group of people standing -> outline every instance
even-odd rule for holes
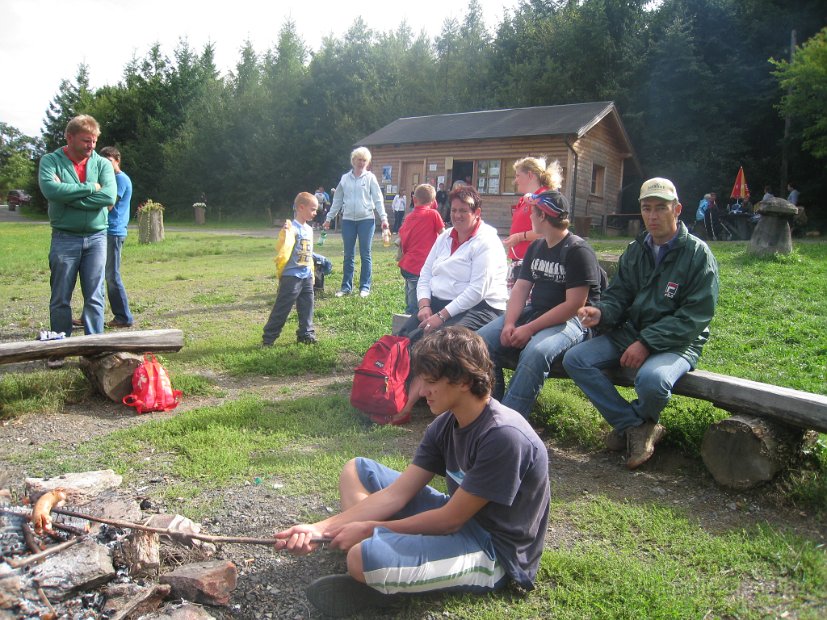
[[[85,334],[101,334],[105,327],[119,328],[132,326],[133,318],[120,272],[122,248],[127,234],[132,188],[131,180],[121,168],[121,155],[115,147],[104,147],[99,155],[95,150],[100,131],[98,122],[90,115],[79,115],[70,120],[65,130],[66,145],[41,158],[38,178],[40,190],[48,202],[48,213],[52,231],[49,259],[51,291],[50,304],[50,329],[54,337],[71,335],[73,327],[83,327]],[[72,319],[71,299],[78,277],[84,299],[83,310],[80,318]],[[104,321],[104,289],[115,317],[109,323]],[[47,361],[48,367],[57,368],[63,365],[63,358],[54,358]]]

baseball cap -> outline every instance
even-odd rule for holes
[[[546,214],[552,217],[560,219],[566,217],[570,210],[568,201],[564,195],[555,190],[549,190],[536,194],[531,194],[528,198],[528,202],[532,205],[537,207]]]
[[[669,201],[678,200],[678,196],[675,186],[670,180],[661,177],[657,177],[648,180],[642,184],[639,200],[649,197],[658,197]]]

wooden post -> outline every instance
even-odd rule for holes
[[[139,211],[138,223],[139,225],[139,244],[145,244],[159,242],[164,240],[165,234],[163,220],[163,212],[159,210],[152,210],[148,211]]]
[[[132,379],[135,370],[144,359],[139,355],[123,352],[116,353],[81,357],[80,367],[91,384],[95,386],[98,391],[114,402],[121,403],[123,398],[132,392]]]
[[[194,207],[194,211],[195,223],[199,225],[204,225],[206,220],[206,208],[202,207]]]
[[[747,489],[770,480],[800,452],[803,431],[762,418],[745,415],[737,415],[711,425],[705,433],[701,448],[701,455],[707,468],[719,484],[733,489]]]

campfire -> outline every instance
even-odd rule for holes
[[[124,620],[159,610],[169,615],[182,606],[193,607],[194,617],[212,618],[204,606],[226,606],[236,585],[236,567],[231,562],[211,559],[218,543],[273,544],[274,539],[240,538],[212,536],[201,533],[201,526],[180,515],[154,514],[146,518],[135,499],[126,499],[117,492],[122,478],[110,470],[65,475],[50,479],[28,478],[25,482],[25,497],[15,502],[8,491],[0,491],[0,617],[9,612],[15,617],[47,620],[57,618],[101,618]]]

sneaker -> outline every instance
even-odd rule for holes
[[[626,433],[627,443],[627,453],[628,459],[626,464],[627,468],[631,470],[635,469],[650,459],[654,452],[655,445],[661,440],[666,433],[666,429],[662,425],[650,422],[648,422],[639,426],[627,429]]]
[[[47,368],[52,369],[59,369],[63,367],[66,363],[64,358],[52,357],[54,358],[48,358],[46,362]]]
[[[345,296],[350,295],[350,291],[340,290],[335,293],[335,297],[339,298]]]
[[[361,298],[365,298],[369,296],[370,292],[371,291],[363,289],[361,290],[360,290],[359,294]]]
[[[263,348],[270,348],[274,346],[274,344],[275,343],[271,342],[262,341],[261,346]]]
[[[315,608],[327,616],[336,617],[346,617],[354,614],[363,609],[375,607],[386,607],[392,605],[398,598],[393,595],[386,595],[363,583],[357,581],[347,574],[325,576],[316,580],[307,588],[306,595]]]
[[[105,324],[106,327],[113,328],[127,328],[132,327],[132,324],[123,322],[116,319],[113,319]]]
[[[83,323],[82,319],[78,318],[77,319],[73,318],[72,321],[72,325],[75,327],[82,327]]]
[[[604,438],[605,445],[608,450],[619,452],[626,450],[627,446],[626,432],[620,432],[613,428]]]
[[[317,338],[313,334],[309,334],[297,338],[297,343],[302,344],[313,345],[317,344]]]

